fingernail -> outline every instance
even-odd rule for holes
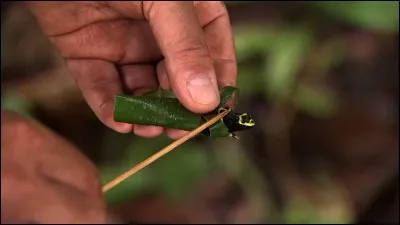
[[[194,77],[188,81],[188,89],[191,97],[194,102],[201,104],[210,104],[214,103],[218,101],[218,93],[215,88],[210,79],[208,76],[203,75],[201,76]]]

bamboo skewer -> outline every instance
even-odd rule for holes
[[[117,177],[113,180],[104,185],[102,189],[104,194],[106,192],[120,183],[131,176],[147,166],[174,149],[195,136],[205,129],[217,122],[229,113],[230,109],[219,114],[203,124],[190,132],[181,138],[177,140],[172,143],[151,156],[143,161],[124,173]]]

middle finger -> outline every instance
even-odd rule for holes
[[[124,88],[124,92],[128,94],[137,95],[135,96],[141,95],[149,91],[156,90],[158,86],[158,84],[155,73],[155,68],[151,65],[130,64],[132,65],[128,65],[120,66],[119,69],[121,80]],[[133,124],[133,131],[136,135],[148,138],[152,138],[161,135],[164,130],[164,128],[157,126],[148,126]]]

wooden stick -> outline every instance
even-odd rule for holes
[[[175,141],[169,145],[159,151],[140,163],[135,166],[108,183],[104,185],[102,189],[104,194],[106,192],[120,183],[131,176],[147,166],[158,159],[174,149],[188,140],[192,138],[198,134],[205,129],[217,122],[229,113],[230,109],[219,114],[200,126],[190,132],[181,138]]]

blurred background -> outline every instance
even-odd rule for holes
[[[234,1],[226,2],[234,30],[239,68],[238,86],[240,90],[237,110],[252,113],[258,125],[252,130],[238,133],[241,139],[193,139],[108,192],[106,197],[112,212],[127,221],[146,223],[334,223],[399,222],[399,140],[398,136],[399,60],[399,1],[309,2],[271,2]],[[97,166],[104,184],[173,141],[164,136],[151,140],[116,133],[100,123],[86,104],[59,56],[41,32],[32,16],[22,4],[2,1],[1,6],[1,101],[2,107],[14,110],[37,119],[79,147]]]

